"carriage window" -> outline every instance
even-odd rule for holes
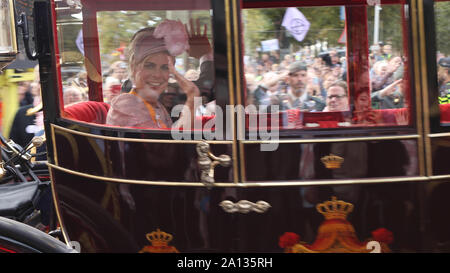
[[[276,116],[280,129],[340,128],[358,126],[396,126],[409,124],[410,90],[406,62],[407,26],[403,14],[402,5],[382,5],[380,9],[372,6],[344,7],[337,6],[323,7],[304,7],[249,9],[244,10],[242,14],[245,54],[244,58],[246,86],[246,110],[249,115],[269,112],[273,122]]]
[[[437,47],[437,65],[439,96],[439,101],[441,113],[441,123],[448,126],[450,123],[450,56],[450,39],[447,33],[450,22],[450,2],[446,1],[441,2],[435,2],[434,6],[435,8],[436,39]]]
[[[201,0],[178,1],[174,2],[128,1],[122,6],[117,3],[104,0],[93,1],[83,1],[83,6],[77,1],[57,1],[58,44],[61,64],[62,100],[64,107],[63,116],[80,121],[99,123],[111,126],[128,127],[144,129],[169,129],[174,123],[184,128],[189,127],[194,119],[201,119],[213,109],[215,96],[212,90],[214,82],[213,45],[210,5],[209,1]]]

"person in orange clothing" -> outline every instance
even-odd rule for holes
[[[106,124],[121,126],[147,128],[172,128],[172,119],[165,108],[159,101],[159,96],[167,90],[171,74],[177,82],[179,87],[186,95],[186,101],[178,119],[175,123],[174,127],[189,127],[193,122],[195,113],[194,104],[194,97],[200,97],[199,88],[191,81],[187,79],[174,68],[175,56],[179,55],[189,49],[188,36],[185,26],[180,21],[166,20],[154,28],[143,28],[135,34],[130,45],[129,69],[130,77],[133,87],[131,91],[115,97],[111,102],[111,107],[108,113]]]

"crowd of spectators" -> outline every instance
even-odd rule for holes
[[[113,98],[124,92],[128,92],[132,88],[128,75],[128,64],[124,61],[114,61],[109,67],[102,76],[102,85],[103,101],[109,104]],[[89,100],[88,97],[88,90],[87,75],[86,71],[83,70],[73,75],[70,75],[63,83],[63,100],[65,106],[75,103]],[[160,102],[170,111],[175,105],[179,103],[182,98],[182,93],[174,80],[169,79],[169,84],[166,92],[162,93],[160,97]],[[194,82],[199,80],[201,75],[199,68],[193,65],[184,73],[183,73],[186,78]],[[209,101],[207,98],[204,98],[205,103]]]
[[[280,110],[295,109],[312,112],[335,111],[348,111],[352,102],[349,91],[346,84],[347,80],[347,65],[345,51],[335,48],[327,52],[316,56],[311,53],[307,54],[301,53],[287,54],[280,58],[278,54],[264,53],[258,58],[247,62],[245,68],[245,75],[247,86],[247,104],[252,104],[261,108],[271,105],[278,105]],[[370,109],[389,109],[406,107],[402,86],[403,70],[404,70],[402,57],[393,53],[391,44],[371,46],[369,58],[370,69],[369,73],[371,102]],[[337,89],[340,89],[339,94],[335,94]]]
[[[247,87],[246,98],[246,105],[254,105],[259,108],[271,105],[278,105],[280,110],[295,109],[310,112],[345,111],[366,111],[376,109],[394,109],[407,107],[403,82],[404,70],[404,57],[392,50],[392,44],[381,44],[370,46],[369,59],[369,67],[367,79],[357,79],[362,81],[369,80],[369,91],[362,94],[351,93],[347,85],[347,57],[344,49],[334,48],[324,53],[315,55],[308,51],[280,55],[278,51],[262,53],[258,58],[246,59],[245,66],[245,78]],[[127,77],[127,64],[123,61],[118,61],[111,64],[109,69],[103,76],[103,89],[104,101],[108,103],[115,96],[123,92]],[[66,81],[63,89],[65,105],[88,100],[86,72],[80,72]],[[450,102],[449,87],[449,69],[450,63],[446,57],[441,54],[438,58],[438,80],[440,93],[439,102],[446,103]],[[161,95],[160,101],[169,110],[180,101],[180,93],[175,82],[169,82],[168,90]],[[201,74],[199,68],[191,67],[184,74],[186,78],[192,81],[198,80]],[[206,110],[206,104],[212,100],[207,96],[203,96],[203,104],[197,111],[199,115],[211,112]],[[21,96],[25,104],[26,96]]]
[[[439,103],[442,104],[446,104],[450,103],[450,57],[446,57],[443,53],[438,53],[437,56],[438,70],[437,75],[438,73],[438,77],[439,99]]]

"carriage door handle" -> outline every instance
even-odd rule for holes
[[[261,200],[254,203],[250,201],[246,200],[241,200],[235,203],[229,200],[223,200],[219,205],[225,212],[230,213],[234,213],[236,212],[246,214],[253,211],[253,212],[260,213],[265,213],[271,206],[268,202],[264,201]]]
[[[205,142],[201,142],[197,144],[196,148],[198,156],[198,163],[201,173],[201,178],[200,176],[201,181],[209,188],[213,186],[215,182],[214,175],[214,168],[218,165],[225,167],[231,166],[231,159],[229,155],[224,154],[217,157],[211,153],[209,144]]]

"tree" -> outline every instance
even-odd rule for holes
[[[99,12],[97,18],[100,48],[100,53],[104,62],[111,63],[117,58],[117,49],[123,46],[128,46],[129,42],[134,34],[140,29],[146,27],[155,27],[161,22],[166,19],[179,20],[187,24],[192,17],[194,21],[198,19],[201,25],[207,24],[208,28],[208,34],[211,38],[211,19],[209,11],[205,10],[189,11],[191,10],[179,11],[153,10],[151,11],[111,11]]]
[[[286,48],[292,45],[302,46],[315,44],[317,40],[323,41],[327,40],[329,45],[338,46],[338,40],[344,28],[344,21],[340,21],[340,7],[325,7],[303,8],[299,8],[311,25],[309,30],[303,41],[299,42],[290,36],[282,26],[282,22],[286,9],[284,8],[257,9],[243,10],[243,19],[245,38],[245,42],[246,48],[254,49],[260,46],[261,41],[271,39],[279,39],[281,48]]]
[[[116,49],[120,47],[124,44],[128,44],[135,32],[144,27],[156,26],[162,20],[166,19],[166,11],[118,11],[112,12],[106,11],[104,12],[99,12],[97,18],[100,47],[100,54],[104,57],[111,56],[111,54],[117,52]]]
[[[243,27],[243,34],[245,49],[245,54],[249,55],[261,46],[261,41],[269,39],[273,37],[275,30],[267,31],[270,29],[274,29],[271,22],[265,18],[263,14],[259,10],[255,9],[248,9],[243,11],[242,15]]]
[[[436,32],[436,36],[437,50],[449,57],[450,54],[450,35],[448,35],[448,30],[450,23],[450,2],[435,2],[435,16]]]
[[[380,17],[379,40],[380,41],[391,44],[394,52],[398,52],[399,53],[403,52],[403,33],[402,24],[407,23],[406,19],[402,19],[401,9],[403,5],[381,5]],[[369,45],[373,45],[374,21],[374,6],[367,7],[368,27],[368,33]]]

